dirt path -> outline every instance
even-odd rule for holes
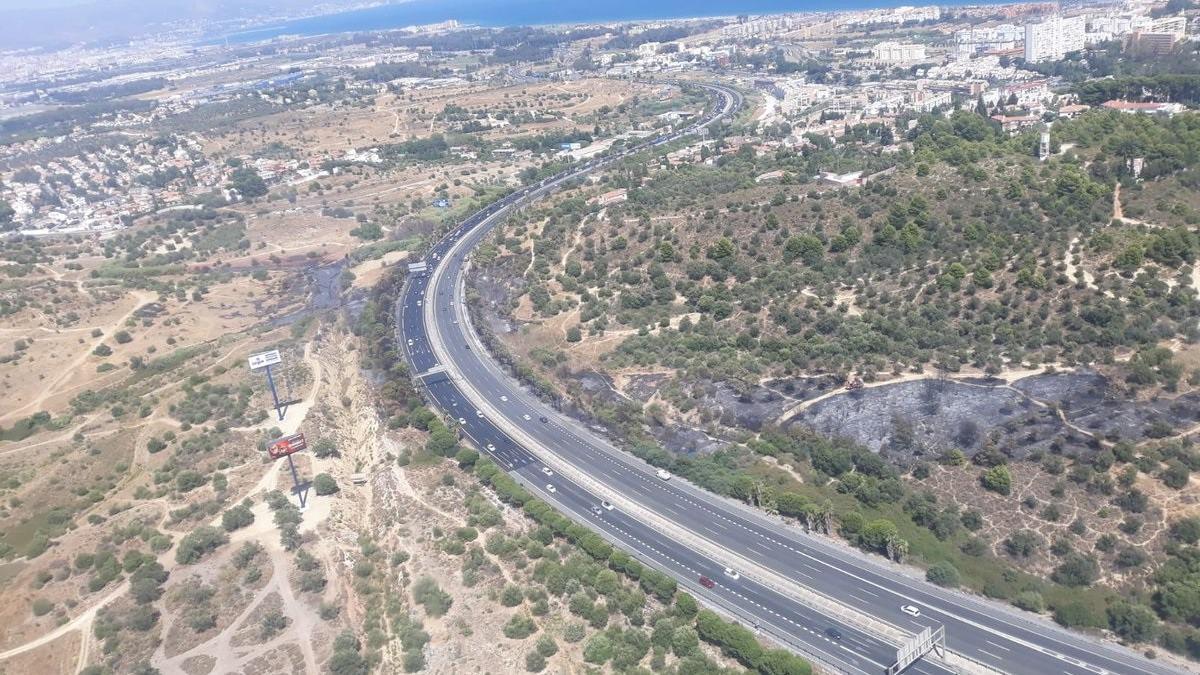
[[[91,623],[98,611],[121,595],[127,590],[128,582],[124,582],[98,602],[79,615],[58,627],[52,631],[23,644],[0,653],[0,661],[6,660],[13,657],[33,650],[55,641],[59,638],[75,630],[82,630],[86,633],[90,632]]]
[[[0,415],[0,421],[6,421],[26,414],[40,406],[45,400],[59,393],[59,386],[75,372],[91,356],[94,349],[104,342],[108,335],[116,331],[142,306],[158,297],[156,294],[145,291],[134,291],[132,295],[135,301],[132,307],[120,318],[104,329],[104,334],[91,343],[84,346],[79,352],[77,356],[58,370],[58,374],[45,385],[37,396],[21,407],[9,411]]]
[[[257,593],[255,599],[230,627],[213,639],[225,641],[214,652],[211,648],[212,640],[168,660],[159,647],[155,655],[156,663],[163,672],[183,672],[182,661],[204,647],[203,653],[218,655],[218,664],[211,672],[224,673],[236,671],[254,659],[285,643],[297,641],[305,659],[305,672],[317,672],[317,663],[310,639],[318,624],[312,612],[297,599],[288,583],[288,562],[273,535],[272,514],[264,501],[255,505],[255,524],[236,532],[229,545],[253,539],[266,542],[265,546],[275,571],[267,585]],[[267,589],[278,591],[283,601],[283,612],[294,623],[276,638],[238,653],[234,661],[229,660],[234,653],[228,642],[246,617],[270,593]],[[83,667],[90,652],[91,625],[98,611],[120,597],[128,590],[129,582],[124,581],[109,593],[78,615],[48,633],[0,653],[0,661],[40,648],[75,630],[83,631],[78,666]],[[314,373],[311,391],[303,402],[292,407],[280,427],[286,427],[283,433],[292,433],[300,427],[320,392],[322,368],[311,342],[305,345],[304,358]],[[249,495],[275,488],[279,471],[278,465],[271,463]],[[309,509],[301,529],[305,531],[315,528],[329,513],[327,498],[320,508]],[[159,556],[159,561],[169,573],[178,567],[171,551]],[[218,515],[209,524],[219,527],[221,519]],[[296,629],[305,631],[297,640]],[[26,450],[34,446],[23,446],[14,450]],[[169,629],[170,618],[163,625]],[[128,429],[114,429],[107,432],[123,431]]]
[[[1076,279],[1076,270],[1082,271],[1082,279],[1088,288],[1095,289],[1094,277],[1088,270],[1080,268],[1074,250],[1080,240],[1079,236],[1075,236],[1069,243],[1064,261],[1065,271],[1065,275],[1072,280]]]
[[[1120,184],[1118,183],[1114,189],[1112,218],[1118,219],[1127,224],[1138,225],[1159,229],[1169,229],[1169,226],[1163,225],[1125,216],[1120,199]]]
[[[306,674],[318,672],[316,657],[310,639],[316,627],[312,611],[296,598],[288,581],[289,558],[277,544],[264,547],[273,570],[269,581],[258,591],[240,614],[224,629],[214,637],[181,653],[166,658],[164,644],[160,642],[151,663],[163,672],[184,672],[183,664],[191,657],[201,655],[216,657],[216,661],[209,673],[239,673],[254,660],[284,644],[297,642],[304,657]],[[281,612],[290,619],[288,629],[263,643],[242,647],[235,647],[232,642],[239,632],[247,627],[248,620],[272,594],[278,594],[282,600]]]
[[[863,384],[863,388],[873,388],[898,384],[907,382],[937,379],[943,377],[962,385],[989,388],[1000,387],[1007,388],[1041,405],[1046,405],[1011,386],[1013,383],[1021,379],[1044,372],[1046,368],[1052,367],[1061,372],[1069,372],[1074,369],[1060,364],[1046,364],[1038,368],[1018,369],[1009,369],[992,377],[1003,384],[991,384],[981,385],[963,381],[967,378],[976,378],[986,376],[980,372],[966,372],[950,375],[919,373],[907,373],[888,379]],[[837,388],[828,391],[818,396],[801,401],[784,411],[774,423],[780,425],[786,424],[801,412],[821,401],[840,395],[850,393],[845,388]],[[1082,430],[1076,429],[1089,436],[1094,434]]]
[[[242,428],[238,430],[268,430],[274,428],[280,429],[283,435],[296,434],[308,413],[316,401],[320,388],[322,377],[322,367],[320,362],[314,354],[313,342],[305,343],[303,354],[303,360],[309,367],[312,377],[311,387],[304,399],[285,408],[285,415],[283,420],[278,420],[273,411],[267,419],[255,426]]]

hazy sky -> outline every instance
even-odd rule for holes
[[[0,0],[0,10],[6,10],[38,8],[65,7],[92,2],[95,0]]]
[[[0,0],[0,11],[5,10],[37,10],[37,8],[58,7],[70,7],[74,5],[86,5],[97,0]]]

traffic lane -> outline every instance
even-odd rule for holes
[[[744,576],[736,580],[728,578],[719,564],[668,538],[618,509],[604,510],[594,495],[557,473],[546,474],[543,465],[484,417],[467,417],[462,429],[481,451],[504,464],[505,451],[523,453],[524,462],[519,463],[514,472],[553,495],[552,501],[564,501],[578,514],[590,513],[593,505],[602,512],[594,521],[619,539],[641,545],[642,555],[684,575],[707,576],[715,581],[713,593],[724,593],[726,601],[738,605],[748,614],[766,613],[761,620],[779,628],[789,629],[808,646],[814,639],[830,643],[824,648],[817,647],[818,653],[835,654],[837,659],[866,672],[877,672],[894,653],[894,647],[848,625],[825,617],[803,605],[771,591]],[[430,386],[430,394],[438,404],[454,406],[460,395],[449,380]],[[834,640],[826,633],[831,628],[839,632],[840,637]]]
[[[1055,668],[1073,665],[1072,661],[1060,659],[1053,655],[1033,650],[1015,642],[1000,628],[987,629],[990,617],[980,617],[986,634],[997,639],[975,639],[976,627],[962,621],[953,613],[938,610],[942,601],[933,601],[927,597],[913,598],[911,594],[895,592],[886,587],[868,591],[860,587],[856,580],[846,578],[842,575],[822,575],[825,580],[822,588],[827,588],[832,580],[846,592],[838,598],[845,603],[917,632],[923,627],[935,623],[914,621],[898,610],[902,604],[921,604],[927,613],[934,611],[955,636],[972,636],[966,639],[955,639],[955,643],[970,647],[967,653],[984,662],[997,667],[1011,667],[1012,655],[998,655],[997,641],[1008,642],[1007,648],[1010,652],[1017,648],[1019,654],[1037,654],[1034,659],[1020,659],[1037,664],[1039,668]],[[773,559],[786,558],[786,552],[797,553],[798,547],[767,532],[757,532],[755,524],[741,519],[736,512],[725,512],[725,517],[734,521],[736,526],[732,534],[744,544],[758,549]],[[562,435],[540,432],[536,426],[531,428],[536,439],[550,447],[571,450],[574,443],[585,446],[575,434],[564,431]],[[845,566],[845,560],[821,560],[820,551],[810,548],[804,552],[819,561],[836,569]],[[654,479],[647,479],[644,472],[634,471],[638,493],[647,494],[646,485],[655,485]],[[663,503],[660,499],[659,505],[683,521],[691,509],[674,508],[670,502]],[[1069,658],[1086,664],[1089,656],[1094,662],[1100,655],[1089,649],[1080,655],[1064,654]],[[474,382],[480,377],[487,377],[490,373],[476,360],[476,367],[470,369],[470,379]],[[686,498],[687,506],[697,506],[686,494],[671,490],[661,481],[660,488],[678,498]],[[596,456],[609,463],[610,454],[593,448]],[[1032,644],[1037,644],[1041,634],[1024,638]],[[602,474],[601,467],[589,462],[589,470]],[[881,604],[880,593],[891,598],[890,604]],[[1120,665],[1114,663],[1108,667],[1115,672],[1121,672]],[[704,523],[698,524],[713,534],[719,534]],[[590,461],[586,453],[582,456],[572,453],[574,457]],[[875,580],[889,585],[891,580]],[[514,401],[513,407],[525,404]],[[749,539],[740,533],[750,533]],[[794,566],[790,571],[799,572]],[[865,599],[864,594],[874,596]]]
[[[418,303],[415,304],[419,307],[420,305],[419,301]],[[435,257],[437,257],[436,255]]]
[[[1126,665],[1126,661],[1110,661],[1106,655],[1097,654],[1093,645],[1088,644],[1077,646],[1055,640],[1061,647],[1067,660],[1060,659],[1054,654],[1044,654],[1064,665],[1070,664],[1076,659],[1084,663],[1100,661],[1103,666],[1107,661],[1108,669],[1118,672]],[[983,627],[984,631],[999,639],[1008,640],[1010,635],[1004,634],[1004,626],[987,629],[987,623],[993,623],[991,614],[976,617],[964,623],[957,615],[947,612],[943,618],[945,624],[962,628],[971,633],[973,628]],[[897,612],[900,603],[907,604],[922,604],[937,611],[940,605],[948,600],[940,598],[936,600],[923,593],[916,599],[909,593],[892,592],[890,588],[883,588],[884,593],[892,593],[896,606],[891,609],[890,619],[894,621],[907,621],[907,616]],[[996,649],[989,650],[981,646],[979,656],[980,660],[987,661],[1008,662],[1007,658],[996,658],[990,655],[995,653]],[[1032,632],[1020,638],[1035,645],[1040,639],[1045,639],[1044,632]],[[825,563],[844,567],[845,562],[841,557],[831,560],[824,560]],[[771,536],[769,532],[764,535],[764,541],[770,541],[778,545],[789,546]],[[824,552],[817,548],[810,548],[806,551],[819,559]],[[874,581],[888,585],[893,584],[896,580],[885,577]],[[876,607],[860,597],[855,599],[863,606]],[[957,607],[962,607],[961,599],[949,599]],[[1014,643],[1024,651],[1029,651],[1028,647],[1019,643]],[[732,518],[738,519],[737,512],[728,512]],[[992,645],[996,644],[995,640],[984,640]],[[1010,621],[1001,620],[1001,623],[1012,625]],[[1072,647],[1076,647],[1078,651],[1071,653]],[[1028,630],[1035,631],[1040,627],[1033,627]],[[796,543],[803,545],[807,542],[797,541]],[[982,626],[972,626],[971,621]],[[868,574],[872,574],[870,570],[862,570]],[[547,439],[553,441],[561,441],[561,439]],[[705,526],[711,533],[713,528]],[[1013,650],[1013,643],[1007,646]],[[754,523],[741,523],[748,526]]]
[[[761,625],[768,625],[795,637],[818,653],[866,673],[881,672],[895,653],[895,647],[836,620],[827,618],[804,605],[764,587],[744,576],[735,581],[725,576],[720,565],[692,549],[681,545],[618,509],[608,511],[602,510],[601,516],[593,516],[589,524],[631,545],[641,558],[682,577],[696,579],[703,574],[714,581],[714,588],[692,591],[702,598],[711,597],[738,608],[746,614],[754,615]],[[584,518],[599,501],[585,489],[557,474],[547,478],[532,465],[516,472],[543,492],[547,501],[563,506]],[[839,632],[842,639],[833,639],[824,632],[831,628]],[[930,671],[943,674],[945,670]],[[553,493],[547,488],[554,485]]]
[[[803,565],[792,568],[795,577],[807,577],[816,581],[824,593],[858,609],[872,610],[872,614],[881,615],[881,598],[874,592],[854,584],[843,575],[822,573],[821,569]],[[785,558],[788,552],[772,539],[755,538],[743,543],[748,554],[754,549],[757,561],[769,563],[774,558]],[[926,626],[938,625],[928,613],[919,620],[898,612],[899,606],[889,608],[888,613],[893,622],[916,633]],[[684,514],[693,512],[684,504],[676,503],[677,508],[665,502],[661,507],[675,515],[677,520],[686,520]],[[990,654],[975,640],[963,640],[955,639],[953,643],[961,649],[965,646],[973,647],[968,652],[983,651],[983,662]],[[570,442],[564,442],[564,438],[551,436],[537,439],[551,447],[570,448]],[[998,668],[1010,664],[1010,657],[993,657]],[[635,477],[636,485],[643,483],[657,484],[658,479],[643,480]],[[527,430],[537,432],[541,423],[523,425]],[[588,467],[596,477],[603,473],[593,465]],[[511,407],[522,406],[520,401],[511,401]],[[961,632],[951,630],[952,635],[971,634],[966,632]],[[549,424],[547,428],[560,429],[557,424]],[[991,652],[1001,652],[1000,647],[993,646]],[[717,534],[712,527],[706,527],[708,531]],[[511,424],[521,424],[518,420],[512,419]],[[572,464],[580,465],[585,463],[575,460]],[[1035,660],[1029,667],[1037,667]],[[1019,661],[1031,661],[1022,657]],[[600,455],[606,459],[608,455]],[[953,621],[946,617],[947,622]]]
[[[989,665],[1000,668],[1011,668],[1015,657],[994,646],[990,651],[975,637],[977,633],[950,616],[940,616],[926,608],[922,617],[915,619],[899,611],[901,605],[910,603],[902,596],[887,597],[843,574],[804,562],[790,560],[797,552],[770,538],[762,538],[740,528],[724,528],[719,532],[703,520],[691,517],[696,512],[685,504],[658,499],[651,507],[691,530],[705,536],[705,530],[722,544],[743,552],[760,563],[855,609],[888,621],[915,634],[924,628],[946,623],[951,635],[964,637],[953,641],[955,647]],[[604,470],[595,463],[580,460],[570,452],[571,444],[569,440],[553,434],[536,433],[540,424],[526,424],[540,443],[559,450],[575,465],[597,477],[603,477]],[[1016,660],[1025,663],[1031,673],[1058,666],[1043,655],[1034,654],[1030,659],[1025,650],[1021,650]],[[633,482],[618,483],[611,486],[628,495],[630,487],[642,494],[658,494],[646,489],[646,485],[653,486],[661,479],[630,478]]]
[[[848,625],[823,616],[808,607],[769,590],[744,575],[735,580],[726,576],[721,565],[668,538],[618,509],[601,510],[601,515],[595,520],[623,540],[631,540],[653,550],[660,562],[670,562],[683,574],[704,575],[714,580],[714,590],[719,589],[751,614],[757,614],[755,608],[770,615],[762,618],[775,624],[785,624],[809,634],[806,644],[814,639],[832,643],[831,649],[845,651],[838,657],[857,667],[872,665],[882,669],[885,661],[894,654],[894,647]],[[557,473],[546,474],[540,462],[495,426],[487,417],[464,416],[463,430],[482,451],[505,464],[505,452],[521,452],[524,460],[514,472],[546,490],[553,484],[555,497],[565,501],[579,514],[590,513],[592,508],[600,505],[598,498]],[[462,410],[461,396],[450,380],[433,383],[429,388],[432,397],[441,406]],[[826,632],[831,627],[842,635],[838,640],[830,638]]]
[[[787,600],[743,575],[735,581],[725,575],[723,566],[667,538],[617,509],[610,511],[601,509],[601,515],[595,521],[618,530],[624,540],[629,538],[653,549],[657,557],[673,563],[683,574],[697,577],[702,574],[714,580],[716,587],[735,597],[738,604],[752,613],[757,609],[770,615],[763,618],[790,625],[791,630],[808,632],[807,645],[814,639],[837,644],[837,649],[847,652],[842,657],[857,667],[864,667],[869,663],[881,670],[896,652],[893,646],[847,624],[825,617],[803,604]],[[540,462],[530,455],[517,471],[530,482],[544,489],[551,485],[555,486],[554,494],[561,499],[569,500],[576,513],[590,513],[593,507],[600,508],[599,499],[557,473],[546,474]],[[503,459],[505,450],[521,448],[487,418],[467,417],[463,428],[482,450],[493,457]],[[447,382],[437,387],[437,398],[445,405],[454,405],[454,401],[446,398],[458,396]],[[832,627],[841,635],[836,640],[826,632]],[[856,659],[863,659],[868,663],[859,663]]]

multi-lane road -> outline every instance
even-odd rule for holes
[[[944,626],[948,650],[983,668],[1012,673],[1123,673],[1155,675],[1174,671],[1132,652],[1073,633],[998,604],[935,587],[901,569],[790,526],[780,520],[706,492],[674,477],[664,481],[652,468],[611,445],[607,440],[548,406],[509,377],[487,353],[470,324],[462,288],[472,249],[516,207],[552,192],[563,184],[638,152],[660,146],[712,124],[738,110],[742,99],[734,89],[702,84],[712,94],[712,108],[707,119],[616,155],[582,164],[498,200],[447,233],[426,255],[427,273],[410,275],[396,307],[397,330],[412,372],[429,400],[460,427],[470,440],[538,496],[652,566],[672,575],[695,596],[788,646],[846,673],[882,673],[894,660],[898,644],[926,627]],[[926,659],[913,665],[905,672],[948,673],[961,663]],[[919,608],[919,617],[901,611],[903,605]],[[701,575],[712,581],[711,587],[698,584]]]

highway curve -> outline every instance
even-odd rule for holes
[[[706,119],[610,157],[590,161],[508,195],[471,216],[434,245],[426,255],[427,274],[411,274],[396,305],[397,332],[413,375],[432,404],[458,423],[465,436],[536,495],[650,565],[673,576],[698,599],[771,636],[780,643],[846,673],[882,673],[893,661],[898,643],[926,627],[945,626],[948,648],[955,654],[1000,672],[1085,674],[1124,673],[1152,675],[1175,672],[1126,649],[1071,632],[1003,605],[934,586],[911,576],[910,571],[792,527],[780,520],[675,479],[657,479],[655,470],[527,392],[488,355],[471,326],[463,300],[463,286],[471,250],[517,206],[545,195],[567,182],[639,152],[665,144],[714,123],[741,107],[741,95],[727,87],[700,84],[713,94],[713,107]],[[924,659],[904,672],[947,673],[955,671],[944,662]],[[915,618],[899,611],[902,605],[917,605],[922,614]],[[700,574],[717,582],[712,589],[698,585]],[[593,509],[603,501],[613,504],[613,509]],[[738,578],[725,574],[726,567],[739,571]]]

